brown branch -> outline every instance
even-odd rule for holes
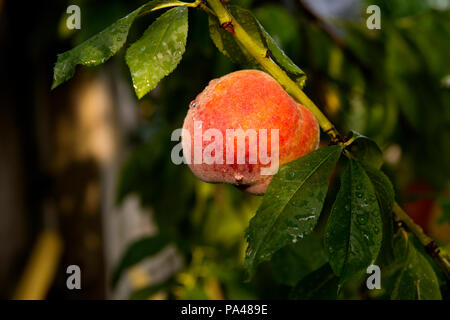
[[[446,258],[442,254],[439,248],[433,239],[426,235],[421,227],[414,223],[414,222],[404,210],[396,203],[394,203],[393,211],[396,216],[408,230],[412,232],[417,238],[424,247],[426,252],[433,259],[443,272],[447,280],[450,281],[450,264]]]

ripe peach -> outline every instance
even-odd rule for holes
[[[267,168],[277,160],[280,166],[309,153],[317,148],[319,143],[319,127],[316,119],[312,113],[305,107],[296,103],[272,77],[262,71],[252,70],[241,70],[210,81],[209,85],[191,102],[183,127],[182,140],[183,154],[193,173],[201,180],[212,183],[230,183],[247,192],[260,195],[264,193],[273,175],[261,174],[263,168]],[[213,135],[197,144],[197,150],[201,148],[202,153],[207,152],[221,160],[213,163],[196,162],[194,158],[195,148],[195,125],[201,127],[203,134],[209,129],[216,129],[216,133],[221,135],[223,139],[218,135]],[[244,145],[238,143],[238,138],[234,136],[226,136],[229,129],[239,130],[256,132],[256,139],[252,139],[250,134],[246,136]],[[267,139],[267,156],[272,158],[269,164],[261,159],[261,144],[264,140],[265,132]],[[238,162],[238,156],[245,154],[245,163]],[[279,157],[273,157],[277,153],[273,143],[278,142]],[[275,133],[272,129],[278,129],[278,141]],[[227,148],[231,146],[229,151],[227,159]]]

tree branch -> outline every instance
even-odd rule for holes
[[[414,222],[404,210],[395,202],[394,204],[393,211],[395,215],[400,221],[404,223],[408,230],[412,232],[417,238],[424,247],[426,251],[433,259],[436,263],[442,270],[447,279],[450,280],[450,264],[446,258],[442,255],[439,248],[433,239],[426,235],[421,227],[414,223]]]

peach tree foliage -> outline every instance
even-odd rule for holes
[[[382,281],[386,286],[383,298],[402,299],[440,299],[439,272],[432,264],[416,241],[394,225],[394,190],[388,178],[380,169],[383,161],[381,152],[374,141],[356,132],[351,132],[348,139],[320,149],[282,166],[271,182],[256,213],[250,222],[245,236],[248,243],[244,264],[249,281],[264,262],[269,260],[275,268],[275,277],[280,283],[292,287],[290,297],[294,299],[330,299],[338,297],[341,289],[350,283],[365,283],[365,271],[370,264],[379,264],[383,270]],[[184,55],[188,34],[188,9],[197,7],[209,13],[208,25],[210,37],[219,51],[243,68],[267,69],[234,35],[233,27],[221,25],[214,11],[201,1],[189,3],[177,1],[153,0],[137,9],[73,49],[59,55],[54,70],[53,89],[71,78],[77,65],[92,66],[104,63],[125,45],[130,28],[139,16],[161,9],[166,9],[148,28],[139,39],[127,47],[125,56],[136,94],[139,99],[155,88],[159,81],[175,70]],[[306,75],[285,53],[250,11],[228,4],[228,11],[259,47],[266,49],[264,58],[272,59],[300,89],[305,85]],[[167,234],[159,234],[136,242],[128,249],[113,275],[113,284],[117,283],[124,271],[146,258],[157,253],[170,243],[176,244],[182,252],[188,254],[189,250],[182,241]],[[159,160],[152,154],[165,149],[160,145],[143,146],[145,153],[132,155],[132,160],[143,166],[160,166]],[[158,220],[159,224],[169,226],[177,222],[176,212],[169,213],[172,204],[168,203],[162,208],[168,210],[166,220]],[[125,165],[122,184],[126,186],[128,178],[132,182],[139,180],[139,175]],[[340,187],[336,195],[327,194],[333,172],[339,173],[334,182]],[[187,168],[181,168],[178,174],[166,179],[185,179]],[[159,286],[146,288],[140,295],[149,294],[158,291]],[[128,190],[118,190],[122,199]],[[330,207],[325,215],[324,205]],[[171,161],[169,155],[162,161]],[[157,195],[158,191],[156,186],[153,191]]]

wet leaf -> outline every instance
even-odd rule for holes
[[[138,289],[131,294],[128,299],[131,300],[147,300],[152,296],[165,289],[167,289],[167,283],[161,283],[163,284],[159,284],[153,285]]]
[[[347,281],[362,271],[375,261],[381,246],[382,240],[382,223],[379,206],[374,188],[369,178],[362,167],[356,160],[350,159],[350,163],[344,172],[341,179],[341,186],[334,204],[331,211],[326,230],[325,239],[325,246],[329,255],[330,264],[333,270],[340,278],[341,283]]]
[[[363,166],[370,180],[375,192],[380,209],[383,227],[382,229],[383,235],[382,245],[379,256],[381,262],[386,263],[394,259],[393,244],[394,228],[394,219],[392,211],[395,193],[392,185],[389,179],[382,171],[369,166]]]
[[[54,68],[54,80],[52,86],[52,90],[73,76],[77,65],[94,66],[104,63],[121,49],[127,40],[128,33],[134,21],[141,13],[177,5],[181,5],[184,3],[179,1],[158,0],[151,1],[140,7],[126,16],[120,19],[99,33],[72,49],[68,51],[58,55],[56,64]]]
[[[188,9],[184,7],[177,7],[166,12],[162,15],[148,28],[140,39],[131,45],[126,54],[126,60],[131,72],[134,88],[138,98],[142,97],[154,88],[160,80],[172,72],[180,62],[186,46],[188,26]]]
[[[209,30],[211,39],[220,52],[226,56],[235,63],[245,68],[262,68],[259,64],[235,38],[234,36],[222,28],[217,18],[209,16]],[[256,22],[248,11],[234,6],[229,6],[230,12],[239,23],[253,39],[255,41],[261,46],[265,47],[262,35]]]
[[[281,167],[279,171],[274,177],[267,190],[262,203],[257,212],[250,222],[247,234],[248,247],[246,254],[245,265],[251,277],[258,264],[265,260],[269,260],[275,251],[290,243],[295,243],[311,232],[315,226],[319,217],[327,191],[332,171],[342,151],[341,146],[332,146],[319,149],[307,155],[289,163]]]
[[[297,243],[286,246],[276,252],[273,256],[271,262],[273,269],[274,277],[279,283],[291,286],[293,286],[298,283],[298,281],[327,262],[327,257],[322,245],[322,241],[311,235],[309,235],[304,238],[299,240]]]

